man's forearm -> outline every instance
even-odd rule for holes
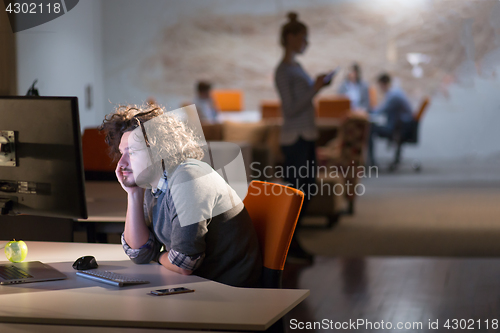
[[[149,230],[146,225],[144,218],[143,202],[144,198],[144,192],[138,191],[139,192],[128,193],[128,201],[126,219],[124,234],[125,240],[130,247],[134,249],[137,249],[144,245],[149,239]]]
[[[159,262],[166,268],[177,273],[184,275],[188,275],[192,274],[192,271],[184,269],[181,268],[171,263],[168,257],[168,252],[164,252],[159,258]]]

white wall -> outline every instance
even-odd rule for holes
[[[406,146],[403,153],[403,157],[423,159],[428,160],[432,159],[451,160],[457,159],[464,160],[489,160],[497,164],[500,157],[500,131],[497,127],[500,123],[500,77],[492,78],[483,78],[477,75],[472,78],[472,86],[463,86],[457,83],[449,86],[449,96],[438,95],[431,97],[431,103],[421,122],[420,133],[420,141],[418,146]],[[378,142],[376,148],[378,154],[385,159],[393,157],[393,150],[388,150],[386,142]],[[500,74],[500,66],[496,72]]]
[[[110,113],[114,104],[128,103],[133,104],[141,104],[151,96],[169,109],[176,109],[184,102],[192,100],[196,80],[200,79],[200,72],[188,77],[184,74],[177,76],[178,80],[172,80],[153,91],[144,82],[144,73],[140,70],[148,56],[152,58],[164,42],[164,30],[182,21],[195,18],[203,20],[203,16],[217,14],[225,15],[238,14],[246,14],[255,15],[273,13],[291,8],[297,9],[308,6],[308,2],[300,0],[273,1],[263,0],[244,1],[222,0],[144,0],[140,1],[128,0],[103,0],[103,49],[104,83],[107,101],[111,101],[107,108]],[[244,88],[245,84],[237,71],[228,73],[234,77],[230,84],[237,83]],[[273,36],[273,45],[275,49],[274,59],[279,59],[281,52],[277,43],[277,37]],[[315,4],[337,2],[341,2],[346,0],[314,0]],[[253,110],[258,106],[253,100],[247,103]],[[160,70],[151,75],[157,77],[164,74]],[[158,94],[158,90],[164,90],[166,94]],[[271,87],[271,96],[275,96]],[[213,64],[207,63],[208,68]],[[184,46],[178,45],[179,49]]]
[[[99,125],[103,118],[102,52],[101,25],[101,2],[97,0],[82,0],[70,11],[54,20],[37,27],[16,34],[17,52],[18,94],[24,95],[35,78],[39,80],[37,86],[42,96],[77,96],[79,100],[81,128]],[[85,89],[86,85],[91,85],[93,93],[92,107],[88,110],[85,105]]]
[[[500,154],[500,132],[498,128],[500,121],[500,78],[486,79],[476,76],[471,87],[452,86],[450,90],[450,98],[446,99],[442,96],[435,98],[427,116],[423,121],[422,142],[422,152],[430,156],[450,158],[456,156],[472,158],[488,158]],[[500,74],[500,66],[496,72]]]
[[[105,100],[111,102],[106,104],[106,113],[112,112],[113,105],[126,103],[135,104],[140,104],[150,97],[150,93],[140,88],[134,80],[134,75],[130,74],[131,69],[137,67],[142,54],[150,52],[152,44],[157,37],[159,28],[165,24],[174,24],[180,16],[188,14],[181,9],[190,7],[183,5],[184,1],[158,0],[133,1],[111,0],[104,0],[102,4],[103,22],[103,57]],[[158,101],[165,104],[165,100]]]
[[[173,41],[164,33],[169,26],[179,26],[180,20],[200,20],[214,14],[220,15],[247,14],[251,15],[284,13],[289,10],[295,10],[301,13],[306,12],[304,6],[311,7],[335,3],[341,4],[347,1],[329,1],[317,0],[308,2],[292,0],[266,1],[262,0],[250,1],[220,0],[201,1],[197,0],[178,1],[170,0],[148,0],[139,2],[131,0],[103,0],[103,54],[105,99],[115,103],[141,103],[151,96],[169,108],[177,108],[181,102],[193,94],[192,87],[196,79],[196,74],[185,71],[177,75],[178,80],[171,80],[172,72],[167,75],[161,65],[152,65],[149,72],[143,73],[144,59],[155,59],[154,52],[163,51],[163,56],[168,55],[169,51],[157,46]],[[483,78],[478,75],[470,75],[462,80],[466,85],[457,82],[448,87],[449,98],[440,95],[432,96],[431,104],[422,122],[421,131],[421,141],[418,146],[405,149],[404,156],[425,159],[485,158],[500,154],[500,132],[495,129],[500,121],[500,77]],[[224,75],[232,77],[234,86],[250,92],[255,86],[241,78],[241,70],[237,68]],[[311,50],[300,59],[308,69],[314,65],[309,63],[319,46],[314,43],[319,37],[311,32]],[[265,49],[269,56],[277,61],[281,54],[277,42],[277,28],[284,22],[276,22],[276,33],[272,36],[273,50]],[[236,47],[232,43],[249,43],[246,35],[239,39],[228,39],[226,47],[229,52]],[[266,89],[272,92],[272,70],[269,66],[269,73],[266,72]],[[392,156],[392,152],[387,152],[385,142],[377,146],[380,155],[388,157]],[[144,76],[152,82],[160,82],[162,86],[159,90],[144,81]],[[221,79],[220,64],[206,64],[217,68],[214,74]],[[392,2],[385,0],[377,0],[378,5],[390,6]],[[384,69],[379,67],[373,68],[367,66],[367,70],[374,73]],[[235,67],[240,60],[234,60],[235,66],[229,59],[220,59]],[[420,0],[417,7],[433,2],[429,0]],[[183,49],[182,39],[178,35],[174,37],[181,42],[177,47]],[[174,74],[176,69],[175,63],[168,63]],[[217,41],[217,47],[224,47],[224,42]],[[249,101],[252,107],[256,108],[256,101]],[[112,111],[112,105],[107,104],[107,112]],[[367,0],[357,0],[359,4]],[[185,57],[194,57],[191,53]],[[400,0],[398,4],[407,3]],[[362,59],[364,55],[356,55]],[[384,43],[383,35],[380,42]],[[184,27],[188,33],[193,33]],[[355,46],[349,44],[345,47]]]
[[[237,13],[265,14],[294,10],[300,11],[302,6],[312,2],[292,1],[277,1],[189,0],[185,1],[167,0],[84,0],[68,13],[57,19],[35,28],[17,34],[18,60],[18,92],[23,95],[36,77],[39,81],[38,87],[42,95],[75,96],[79,97],[82,128],[100,124],[105,114],[111,112],[115,103],[141,103],[152,95],[150,90],[138,80],[136,74],[145,55],[150,55],[161,40],[164,29],[182,20],[199,16],[204,13],[230,14]],[[500,155],[500,132],[495,129],[500,120],[500,80],[499,76],[486,78],[477,75],[468,79],[469,85],[454,84],[449,87],[449,97],[434,96],[422,123],[420,146],[410,147],[405,151],[405,156],[424,159],[447,158],[480,158]],[[183,96],[154,94],[158,101],[170,108],[175,108],[187,97]],[[87,83],[93,86],[93,107],[87,111],[84,101],[84,90]],[[382,143],[378,148],[381,156],[390,156]],[[308,52],[301,60],[307,65]],[[276,47],[276,60],[280,55],[279,47]],[[317,0],[313,4],[319,4],[329,1]],[[190,85],[186,95],[193,93]],[[171,82],[171,87],[175,87],[179,82]],[[229,73],[237,77],[239,73]],[[240,84],[245,87],[244,79]],[[273,41],[278,37],[273,35]]]
[[[75,8],[60,18],[29,30],[17,33],[17,65],[19,94],[24,94],[35,78],[39,79],[38,86],[41,94],[47,96],[77,96],[80,101],[80,115],[82,128],[100,125],[105,114],[112,111],[114,103],[141,103],[153,94],[137,79],[136,74],[144,55],[151,54],[156,44],[161,42],[162,30],[184,19],[199,17],[200,13],[215,13],[219,14],[248,13],[255,15],[295,10],[300,11],[306,2],[298,1],[267,1],[189,0],[185,1],[167,0],[83,0]],[[500,132],[495,129],[500,120],[500,77],[483,78],[477,75],[470,80],[473,84],[464,86],[457,83],[450,86],[448,99],[440,95],[433,97],[429,109],[422,122],[420,146],[408,147],[404,156],[424,159],[447,158],[479,158],[500,155]],[[170,108],[176,108],[186,97],[177,97],[173,94],[155,95],[158,101]],[[93,106],[88,111],[84,103],[85,87],[89,83],[93,89]],[[384,143],[378,146],[381,155],[389,156]],[[316,0],[307,4],[320,4],[328,0]],[[308,53],[301,59],[307,64]],[[281,55],[276,47],[276,60]],[[174,88],[179,82],[170,82]],[[188,95],[192,93],[190,85]]]

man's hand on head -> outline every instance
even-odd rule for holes
[[[123,170],[120,166],[116,166],[115,173],[118,181],[122,187],[129,195],[132,194],[138,194],[143,195],[145,190],[142,188],[136,185],[132,186],[128,186],[125,184]]]

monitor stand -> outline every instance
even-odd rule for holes
[[[12,209],[14,201],[12,199],[8,198],[1,198],[0,196],[0,215],[7,215]]]

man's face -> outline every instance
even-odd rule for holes
[[[356,83],[358,79],[357,75],[355,71],[351,69],[348,74],[348,78],[351,82]]]
[[[125,132],[122,136],[119,147],[120,152],[122,155],[118,163],[123,176],[123,184],[128,187],[138,186],[143,187],[147,186],[151,182],[147,174],[147,167],[151,166],[151,163],[148,151],[142,132],[140,128],[137,128],[130,132]]]
[[[379,89],[384,93],[387,93],[388,89],[389,91],[390,85],[391,84],[387,84],[385,83],[379,82],[378,85],[379,85]]]
[[[199,98],[202,99],[208,99],[210,96],[210,91],[208,90],[204,91],[200,91],[199,94]]]

